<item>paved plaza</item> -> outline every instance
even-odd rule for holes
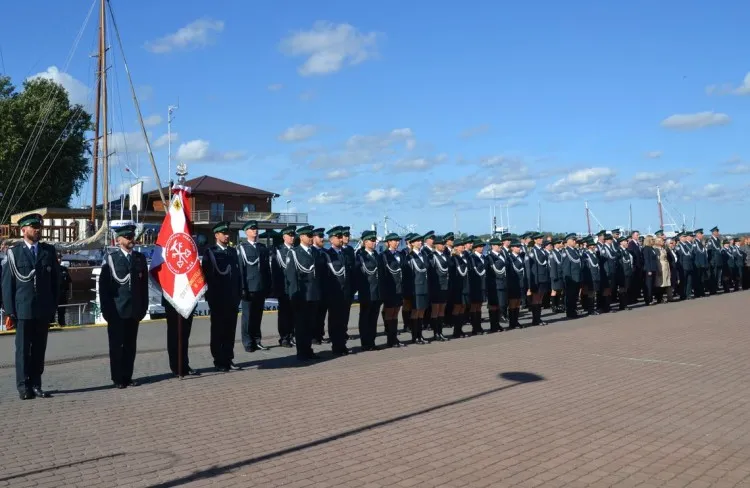
[[[52,333],[43,385],[54,393],[54,398],[19,401],[14,386],[12,336],[0,336],[0,486],[87,487],[97,486],[170,487],[182,486],[273,487],[634,487],[715,487],[750,486],[750,294],[745,292],[570,321],[441,343],[356,354],[334,360],[327,346],[316,346],[324,359],[302,367],[283,347],[249,354],[237,344],[235,361],[247,367],[239,372],[213,373],[208,348],[208,320],[195,319],[191,363],[204,375],[179,381],[167,375],[164,324],[158,322],[142,326],[135,372],[142,386],[118,391],[110,387],[105,328],[94,328]],[[276,314],[265,315],[264,333],[270,336],[276,328]],[[356,307],[349,327],[356,331]]]

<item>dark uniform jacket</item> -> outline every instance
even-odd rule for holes
[[[99,291],[102,315],[108,323],[120,320],[132,320],[141,321],[147,313],[149,292],[148,279],[148,270],[146,257],[140,252],[132,251],[129,259],[121,249],[109,252],[102,267],[99,282]]]
[[[678,255],[679,263],[683,271],[687,272],[691,272],[694,268],[693,263],[693,247],[690,243],[686,242],[681,242],[676,244],[676,248]]]
[[[59,275],[58,264],[54,247],[45,243],[37,242],[37,257],[34,261],[32,252],[24,241],[8,249],[5,264],[2,273],[2,302],[6,315],[12,316],[19,320],[37,320],[47,322],[53,322],[58,303],[59,287]]]
[[[628,244],[628,252],[630,252],[633,257],[633,266],[636,272],[643,269],[643,256],[642,247],[635,240],[631,240]]]
[[[322,290],[321,288],[322,278],[316,270],[316,262],[314,254],[314,249],[310,246],[307,251],[300,245],[291,249],[287,255],[285,274],[287,285],[288,294],[290,298],[303,301],[314,302],[322,300]]]
[[[645,246],[643,250],[644,262],[644,272],[648,273],[649,272],[656,274],[660,269],[659,261],[657,251],[651,246]]]
[[[479,303],[484,301],[486,296],[486,277],[487,269],[484,256],[482,256],[473,251],[468,261],[469,267],[469,277],[470,299],[471,303]]]
[[[706,248],[709,254],[709,261],[712,267],[722,267],[722,246],[721,239],[716,237],[712,236],[708,240],[706,244]]]
[[[562,261],[563,257],[562,252],[556,249],[552,249],[549,253],[549,266],[550,278],[552,289],[559,290],[564,288],[564,279],[562,267]]]
[[[693,261],[694,269],[698,270],[708,268],[708,259],[707,252],[703,244],[700,241],[696,240],[694,242],[693,257]]]
[[[288,294],[286,287],[286,278],[285,273],[288,254],[291,248],[282,243],[274,249],[270,257],[272,282],[272,290],[273,294],[276,298],[287,296]]]
[[[545,284],[550,285],[550,277],[549,258],[544,249],[535,246],[529,249],[525,259],[526,267],[526,275],[529,288],[534,293],[539,286]]]
[[[356,268],[358,292],[358,298],[359,302],[372,302],[382,300],[380,286],[380,260],[376,251],[370,253],[363,249],[357,254],[356,263]]]
[[[352,299],[352,278],[354,273],[353,269],[347,267],[347,261],[346,256],[343,251],[339,252],[332,248],[323,251],[326,262],[326,268],[323,277],[323,282],[324,294],[326,302],[330,304],[346,302]]]
[[[516,299],[520,299],[527,288],[525,259],[519,255],[513,255],[512,253],[508,260],[506,288],[509,298]]]
[[[428,261],[430,262],[430,266],[428,270],[429,282],[429,286],[430,290],[441,291],[447,291],[449,287],[450,271],[450,259],[445,257],[443,254],[436,252],[432,252]]]
[[[596,253],[588,250],[582,252],[581,261],[583,265],[583,284],[588,287],[597,287],[600,282],[600,267]]]
[[[403,274],[402,265],[405,261],[403,254],[399,251],[391,252],[390,250],[386,250],[379,255],[381,264],[381,295],[384,301],[390,301],[395,300],[401,297],[403,292]]]
[[[628,285],[634,273],[634,258],[628,251],[621,248],[621,252],[619,254],[619,265],[617,271],[617,282],[618,286],[624,286]]]
[[[404,268],[404,296],[429,295],[428,280],[428,268],[425,260],[422,254],[412,251],[407,256],[407,260]]]
[[[564,280],[576,283],[581,283],[583,276],[582,262],[581,259],[582,254],[578,249],[572,248],[567,248],[562,251],[563,260],[562,261],[562,273]]]
[[[468,262],[462,255],[457,254],[451,256],[452,265],[449,285],[451,290],[451,294],[454,300],[460,305],[462,303],[458,300],[464,296],[468,297],[469,291]]]
[[[240,264],[240,270],[243,292],[268,294],[271,286],[271,264],[268,249],[264,244],[257,242],[254,245],[247,242],[242,242],[237,248]]]
[[[237,312],[241,300],[242,278],[240,274],[238,254],[236,248],[228,247],[224,249],[215,244],[204,250],[202,261],[202,267],[207,286],[206,299],[210,308],[223,307],[229,307],[232,311]]]

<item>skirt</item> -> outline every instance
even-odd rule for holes
[[[432,290],[430,296],[430,300],[432,304],[444,304],[448,302],[448,297],[449,293],[448,290]]]
[[[429,302],[428,295],[424,294],[417,294],[412,297],[412,303],[413,309],[418,310],[424,310],[429,306]]]
[[[384,308],[394,308],[402,306],[403,302],[403,297],[399,294],[397,295],[390,296],[384,299],[383,304]]]

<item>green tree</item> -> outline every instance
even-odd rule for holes
[[[67,207],[72,196],[80,190],[88,178],[90,167],[87,155],[90,150],[85,134],[92,127],[91,116],[79,105],[71,105],[66,90],[61,86],[49,80],[37,79],[24,82],[23,91],[18,92],[8,76],[0,76],[0,194],[0,219],[4,219],[1,223],[8,223],[11,214],[42,207]]]

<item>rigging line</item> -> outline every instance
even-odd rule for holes
[[[5,64],[3,54],[2,45],[0,45],[0,69],[3,71],[0,71],[0,73],[6,73]]]
[[[34,137],[38,127],[38,134],[36,137],[36,144],[31,147],[35,148],[41,134],[45,127],[53,106],[52,99],[55,91],[51,91],[46,100],[42,105],[43,109],[32,131],[32,133],[27,140],[25,145],[6,187],[6,191],[0,194],[0,206],[6,195],[13,184],[15,176],[21,161],[29,148],[29,144]],[[63,69],[64,73],[68,69],[83,34],[93,12],[97,0],[93,0],[88,13],[74,41]],[[31,158],[33,151],[28,154],[26,166],[24,166],[24,170]],[[19,176],[19,182],[23,176]],[[13,193],[15,195],[15,187]]]

